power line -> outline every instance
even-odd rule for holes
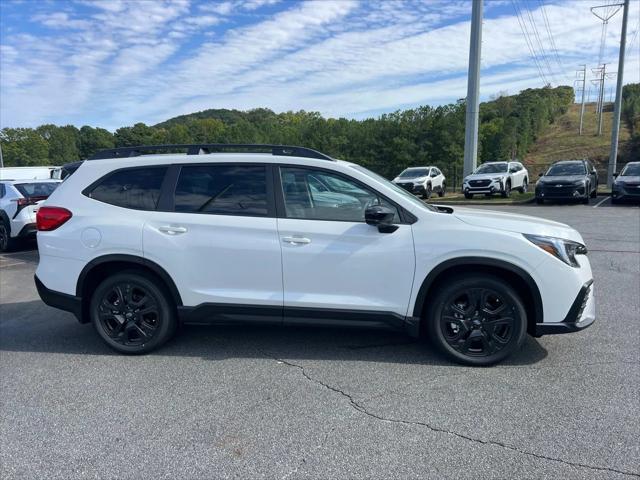
[[[544,0],[539,0],[540,5],[544,23],[545,25],[554,56],[560,72],[564,72],[564,67],[561,62],[559,56],[558,51],[552,31],[550,25],[546,11],[545,6]]]
[[[536,39],[543,61],[548,71],[549,75],[554,81],[556,83],[558,83],[555,77],[553,70],[549,61],[548,55],[546,52],[534,18],[532,12],[528,7],[524,7],[527,13],[528,18],[534,34],[534,38]]]
[[[542,68],[537,56],[524,21],[522,14],[515,0],[510,0],[515,10],[519,25],[522,32],[531,56],[538,71],[538,73],[543,82],[544,86],[550,83],[547,79]]]

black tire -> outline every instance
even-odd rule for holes
[[[611,198],[611,203],[614,204],[619,204],[620,202],[620,200],[616,198],[612,197]]]
[[[90,314],[92,322],[97,332],[109,347],[121,353],[132,354],[140,354],[147,353],[159,347],[172,337],[177,327],[176,310],[172,300],[165,287],[156,278],[143,272],[133,270],[129,270],[108,277],[98,286],[91,297]],[[142,309],[147,312],[141,314]]]
[[[594,189],[591,193],[590,191],[590,198],[597,198],[597,192],[598,186],[597,182]]]
[[[510,197],[511,193],[511,184],[510,180],[508,180],[505,185],[505,187],[503,191],[501,192],[501,196],[504,198],[506,198]]]
[[[423,195],[423,198],[428,199],[430,199],[432,194],[432,188],[431,184],[427,184],[425,191]]]
[[[466,199],[473,199],[474,195],[474,194],[466,192],[465,191],[464,195]]]
[[[526,193],[528,190],[528,181],[526,178],[523,180],[523,184],[520,188],[519,186],[519,192],[522,194]]]
[[[585,205],[589,205],[589,201],[590,201],[589,197],[591,196],[587,195],[585,197],[581,199],[581,203]]]
[[[13,251],[17,244],[17,239],[11,238],[10,233],[10,228],[5,220],[0,220],[0,253]]]
[[[541,205],[544,203],[544,199],[542,198],[536,198],[535,200],[536,204]]]
[[[506,281],[494,276],[485,274],[472,274],[450,278],[435,294],[426,315],[426,333],[433,344],[450,359],[458,363],[474,366],[486,366],[494,364],[506,358],[518,350],[524,342],[527,331],[527,316],[522,300]]]
[[[443,182],[439,191],[438,190],[438,195],[439,197],[443,197],[445,195],[446,191],[446,186],[444,182]]]

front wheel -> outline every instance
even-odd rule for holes
[[[544,203],[544,199],[542,198],[537,197],[535,200],[536,204],[541,205]]]
[[[504,359],[519,349],[526,337],[527,316],[523,303],[518,294],[502,279],[489,275],[476,274],[451,278],[436,294],[426,317],[427,334],[436,347],[455,362],[475,366],[484,366],[494,364]]]
[[[598,187],[597,182],[594,189],[590,194],[591,199],[592,198],[596,198],[597,196],[597,191]]]
[[[443,182],[440,189],[438,193],[439,197],[443,197],[445,195],[446,191],[446,186],[444,182]]]
[[[126,271],[106,278],[97,288],[91,298],[90,311],[91,319],[98,334],[110,347],[119,352],[130,354],[140,354],[149,352],[165,343],[175,332],[177,324],[175,309],[164,287],[154,278],[141,272],[133,271]]]
[[[522,186],[520,188],[520,193],[525,194],[523,193],[527,193],[528,189],[528,183],[527,179],[524,179],[523,182]]]
[[[424,199],[430,199],[432,192],[432,188],[431,184],[428,184],[425,188],[425,190],[423,196]]]
[[[511,185],[510,181],[507,181],[505,185],[504,189],[501,193],[502,198],[506,198],[510,197],[511,191]]]

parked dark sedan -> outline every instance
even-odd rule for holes
[[[612,194],[611,203],[618,203],[624,200],[631,200],[640,201],[640,162],[629,162],[620,173],[615,179],[612,186]]]
[[[546,200],[568,200],[572,199],[581,200],[584,204],[589,204],[589,198],[595,198],[597,194],[598,182],[598,176],[596,170],[588,160],[567,160],[553,163],[545,173],[541,175],[536,185],[535,194],[536,203],[541,204]]]

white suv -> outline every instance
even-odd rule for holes
[[[463,183],[463,192],[466,198],[473,198],[474,194],[484,194],[489,197],[495,193],[499,193],[504,197],[509,197],[512,189],[517,189],[522,193],[526,193],[528,189],[529,177],[528,172],[520,162],[514,161],[509,162],[490,162],[482,164],[471,174],[464,178]]]
[[[426,167],[412,167],[406,169],[397,176],[392,182],[411,193],[420,195],[427,199],[431,197],[432,192],[437,192],[441,198],[446,192],[446,180],[444,175],[436,166]]]
[[[2,180],[0,184],[0,252],[5,252],[13,248],[20,239],[34,237],[36,233],[36,213],[41,203],[53,192],[60,182],[56,180]]]
[[[338,325],[388,328],[429,337],[437,347],[455,361],[479,366],[494,363],[517,351],[527,334],[538,335],[579,331],[596,319],[592,274],[581,234],[566,225],[526,216],[468,209],[430,206],[390,182],[360,166],[300,147],[201,145],[189,147],[189,155],[139,155],[162,147],[114,149],[82,163],[51,196],[37,214],[40,261],[34,278],[41,298],[49,305],[73,312],[81,322],[92,322],[105,343],[123,353],[143,353],[160,346],[171,337],[179,323],[269,323],[277,325]],[[242,147],[271,153],[206,153]],[[174,153],[178,146],[165,147]]]

